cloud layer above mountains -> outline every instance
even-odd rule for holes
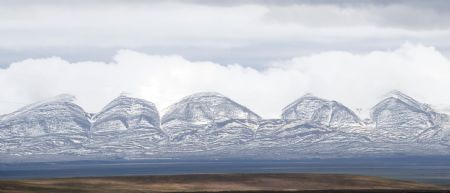
[[[106,61],[119,49],[128,49],[161,55],[181,55],[190,60],[205,60],[223,64],[237,63],[256,68],[261,68],[272,60],[285,60],[298,56],[304,56],[326,51],[341,50],[359,54],[376,50],[394,49],[405,42],[420,43],[435,47],[445,55],[450,57],[450,4],[446,0],[412,1],[329,0],[321,1],[302,0],[296,1],[287,0],[241,1],[207,1],[203,0],[183,1],[148,1],[142,0],[120,1],[113,0],[105,1],[47,0],[41,1],[23,0],[7,1],[0,1],[0,68],[10,63],[28,58],[59,56],[69,61],[78,61],[93,60]]]
[[[0,105],[0,114],[8,113],[26,104],[64,93],[70,93],[77,97],[77,103],[90,112],[97,112],[108,102],[123,92],[154,102],[160,110],[175,102],[185,96],[196,92],[211,91],[219,92],[246,106],[266,118],[278,118],[282,108],[306,93],[312,93],[320,97],[337,100],[354,109],[358,108],[369,109],[387,92],[397,89],[421,101],[436,104],[448,104],[450,95],[450,61],[434,48],[417,44],[405,44],[397,49],[356,54],[344,51],[328,51],[271,63],[268,67],[257,69],[236,64],[224,65],[206,61],[205,62],[191,61],[175,55],[154,55],[128,50],[120,50],[109,63],[92,61],[70,62],[58,57],[30,59],[10,64],[8,68],[0,69],[0,82],[2,105]]]
[[[152,101],[161,110],[182,97],[199,91],[217,91],[245,105],[266,118],[278,117],[282,108],[304,94],[310,92],[325,98],[337,100],[354,109],[361,108],[367,110],[376,103],[383,94],[393,89],[398,89],[422,101],[435,104],[448,104],[450,93],[450,66],[450,3],[445,0],[398,0],[386,1],[364,0],[325,0],[321,1],[303,0],[245,0],[233,1],[183,0],[164,1],[128,0],[94,0],[88,1],[66,0],[2,0],[0,6],[0,114],[10,112],[26,104],[62,93],[73,93],[78,99],[78,103],[91,112],[99,111],[107,102],[123,92]]]

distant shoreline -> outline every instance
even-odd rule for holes
[[[22,192],[26,193],[57,192],[99,193],[114,192],[120,193],[155,192],[225,192],[229,191],[256,192],[271,192],[275,191],[298,192],[315,192],[319,193],[328,192],[372,192],[450,192],[450,187],[407,181],[368,176],[337,174],[320,174],[302,173],[282,174],[200,174],[178,175],[142,176],[91,177],[77,178],[61,178],[30,180],[0,180],[0,193]]]

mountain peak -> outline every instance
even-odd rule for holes
[[[308,93],[304,94],[301,98],[320,98],[316,96],[312,93]]]
[[[112,100],[112,101],[123,100],[128,100],[143,101],[147,103],[151,103],[154,107],[154,104],[152,102],[144,100],[145,99],[142,99],[130,96],[131,95],[121,93],[121,94]]]
[[[90,123],[86,115],[88,114],[80,107],[73,103],[76,97],[66,94],[62,94],[57,96],[31,104],[20,109],[3,117],[2,122],[5,124],[2,129],[13,131],[9,134],[15,135],[33,137],[37,136],[57,134],[79,134],[84,135],[86,130],[90,127]]]
[[[28,105],[21,108],[16,111],[6,115],[3,116],[7,117],[14,116],[14,115],[22,113],[45,104],[54,103],[73,103],[76,99],[76,97],[72,95],[68,94],[62,94],[42,100]]]
[[[311,93],[307,93],[302,96],[282,109],[283,113],[284,112],[289,109],[293,108],[293,107],[298,105],[300,103],[305,100],[314,100],[321,101],[325,103],[330,101],[316,96]]]
[[[126,95],[120,94],[122,95],[120,95],[114,99],[103,108],[101,112],[98,113],[98,115],[105,111],[108,111],[108,109],[113,108],[119,106],[123,107],[127,109],[132,109],[136,110],[139,109],[144,106],[147,106],[157,112],[155,104],[149,101],[143,99],[131,97]]]
[[[402,102],[410,106],[419,110],[427,112],[431,112],[434,111],[431,107],[426,104],[422,103],[407,95],[397,90],[392,90],[394,91],[391,91],[385,95],[385,97],[386,98],[372,108],[374,109],[379,105],[383,104],[394,99]]]
[[[299,120],[307,122],[311,122],[322,125],[328,126],[339,127],[352,125],[361,123],[359,117],[352,111],[343,105],[335,101],[323,99],[315,96],[311,94],[306,94],[284,108],[282,114],[282,119],[289,120]]]
[[[75,96],[70,94],[67,94],[63,93],[65,94],[61,94],[42,100],[37,102],[30,105],[28,106],[35,106],[47,103],[51,103],[66,102],[72,103],[73,102],[77,99],[76,98]]]
[[[439,128],[443,120],[443,116],[440,114],[435,112],[431,107],[426,104],[421,103],[410,97],[398,91],[391,91],[386,98],[371,108],[371,118],[376,124],[376,129],[384,132],[388,132],[391,134],[387,138],[394,141],[407,140],[416,140],[415,137],[421,137],[421,133],[427,131],[433,131],[431,129]]]
[[[394,91],[390,91],[387,95],[387,98],[391,97],[394,98],[398,99],[402,101],[407,102],[418,104],[420,104],[420,102],[416,101],[416,100],[400,91],[396,90],[392,90]]]
[[[201,92],[188,96],[184,98],[180,101],[167,108],[165,111],[166,112],[162,118],[163,123],[167,122],[171,120],[180,120],[198,122],[207,122],[220,119],[261,119],[258,115],[247,108],[241,105],[219,93],[211,92]]]
[[[409,98],[411,98],[402,92],[398,90],[392,90],[390,91],[385,95],[388,95],[392,97],[400,97],[398,98],[404,97]]]
[[[130,129],[134,130],[139,129],[155,129],[159,131],[160,121],[159,114],[155,106],[152,102],[147,101],[143,99],[128,97],[129,96],[120,95],[105,106],[99,113],[94,116],[95,122],[93,128],[94,132],[112,132],[125,131]]]
[[[184,98],[182,99],[192,99],[196,98],[211,97],[226,98],[225,96],[220,93],[216,92],[197,92],[199,93],[195,93]]]

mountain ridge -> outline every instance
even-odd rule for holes
[[[219,93],[208,92],[195,94],[185,97],[168,108],[162,116],[154,104],[143,99],[129,97],[122,95],[112,100],[98,113],[90,114],[74,103],[74,97],[70,95],[60,95],[54,98],[29,105],[0,118],[0,157],[11,157],[19,159],[31,156],[71,156],[75,159],[85,157],[141,157],[145,158],[164,157],[190,157],[231,158],[270,158],[276,155],[276,159],[343,157],[409,155],[450,155],[450,124],[446,115],[436,112],[428,105],[419,102],[403,93],[395,91],[375,105],[372,109],[369,123],[364,122],[351,110],[344,105],[336,101],[324,99],[308,94],[301,97],[284,108],[280,119],[264,119],[246,107]]]

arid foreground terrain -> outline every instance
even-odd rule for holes
[[[416,192],[449,192],[449,187],[445,187],[441,186],[404,181],[393,180],[375,177],[351,175],[325,174],[201,174],[197,175],[150,176],[107,177],[74,178],[58,179],[20,180],[4,180],[0,181],[0,193],[14,193],[18,192],[29,193],[39,192],[52,193],[61,193],[65,192],[82,193],[120,193],[165,192],[213,192],[230,191],[257,192],[261,191],[268,192],[275,191],[304,192]]]

